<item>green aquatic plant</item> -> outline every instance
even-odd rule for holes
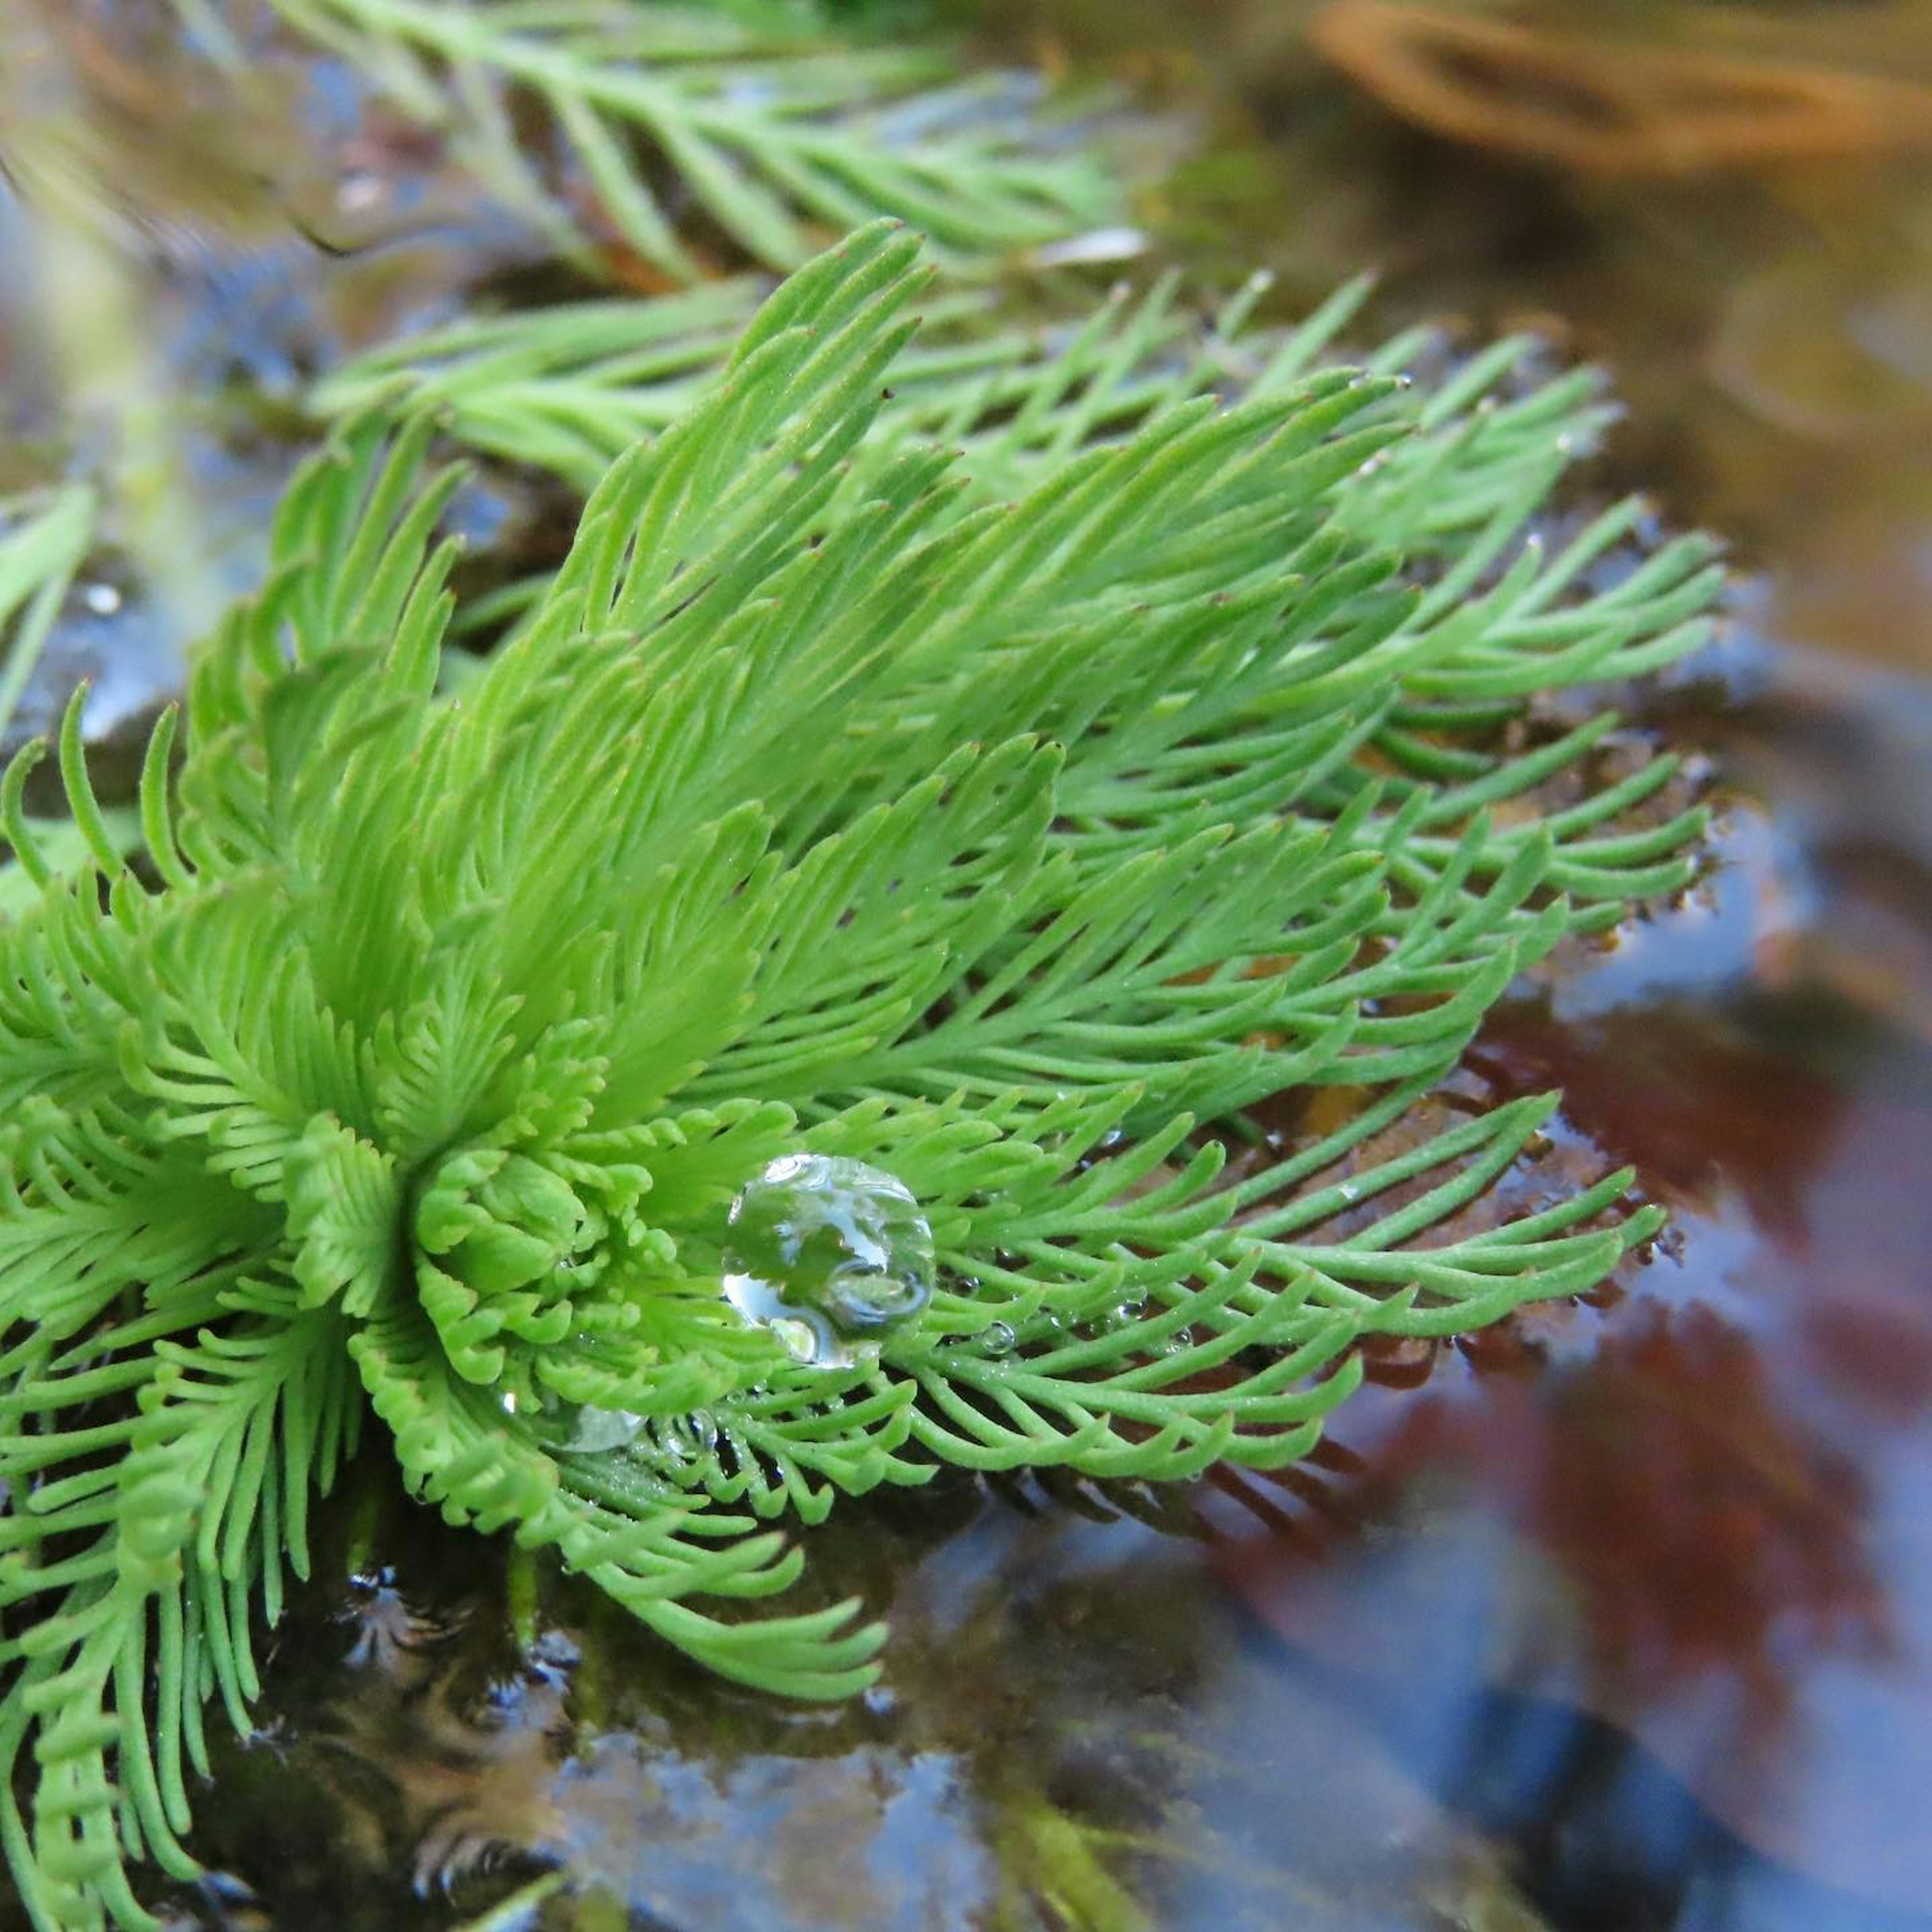
[[[71,484],[39,499],[26,497],[0,500],[0,637],[5,640],[5,665],[0,674],[0,736],[7,734],[91,537],[94,512],[93,493],[84,485]]]
[[[882,214],[916,222],[955,263],[987,260],[1118,218],[1119,191],[1108,169],[1036,116],[1034,85],[1018,76],[962,78],[943,51],[878,42],[856,34],[863,10],[790,0],[694,0],[626,6],[583,0],[520,0],[481,8],[440,0],[268,0],[276,15],[304,39],[344,58],[410,116],[442,134],[464,166],[505,202],[548,227],[572,253],[587,233],[617,235],[653,270],[683,283],[708,272],[694,226],[771,268],[795,268],[827,238]],[[226,14],[214,0],[173,0],[205,44],[239,64],[241,50]]]
[[[996,310],[977,292],[942,292],[922,305],[921,336],[898,360],[873,450],[907,432],[961,444],[970,456],[968,484],[985,498],[1008,493],[1097,433],[1116,434],[1168,406],[1209,392],[1255,397],[1275,393],[1332,357],[1335,338],[1358,318],[1373,281],[1358,278],[1293,329],[1258,328],[1251,316],[1273,284],[1257,274],[1204,327],[1178,302],[1178,278],[1169,274],[1142,297],[1123,284],[1094,314],[1076,323],[998,326]],[[482,453],[549,472],[586,490],[628,446],[674,422],[724,362],[766,290],[758,278],[745,275],[650,298],[613,298],[479,314],[392,337],[336,365],[310,387],[308,406],[326,418],[355,416],[371,408],[434,410],[447,434]],[[1524,374],[1545,351],[1534,337],[1511,337],[1454,366],[1409,411],[1415,430],[1354,488],[1356,497],[1418,511],[1376,533],[1402,548],[1442,536],[1445,514],[1465,528],[1486,521],[1506,496],[1524,499],[1532,512],[1546,496],[1550,471],[1593,448],[1612,416],[1597,373],[1584,367],[1538,383]],[[1390,374],[1445,358],[1436,331],[1414,328],[1348,358],[1365,374]]]
[[[1644,674],[1694,646],[1717,580],[1707,540],[1682,536],[1608,582],[1590,580],[1650,518],[1640,496],[1611,502],[1547,556],[1538,524],[1558,483],[1615,417],[1598,373],[1586,367],[1534,380],[1540,344],[1517,336],[1454,360],[1432,330],[1412,329],[1358,357],[1342,375],[1395,380],[1356,403],[1357,429],[1399,424],[1400,434],[1321,493],[1331,530],[1435,578],[1400,629],[1412,674],[1390,656],[1384,698],[1402,697],[1366,736],[1382,802],[1420,814],[1402,848],[1406,866],[1447,854],[1440,828],[1463,824],[1472,809],[1509,807],[1585,764],[1617,722],[1607,712],[1511,759],[1492,755],[1496,730],[1528,694]],[[867,434],[848,455],[838,488],[848,501],[868,495],[909,445],[934,441],[954,452],[952,513],[1018,498],[1073,454],[1210,395],[1263,399],[1294,392],[1333,360],[1335,337],[1358,316],[1371,285],[1358,280],[1291,330],[1254,329],[1249,319],[1267,279],[1255,278],[1204,328],[1178,306],[1171,276],[1142,299],[1118,292],[1082,325],[992,329],[976,298],[928,298]],[[647,300],[600,301],[472,317],[388,341],[322,378],[308,400],[324,418],[432,410],[445,434],[491,457],[542,470],[587,491],[627,448],[676,422],[722,365],[758,300],[748,278]],[[1675,760],[1658,758],[1609,788],[1498,837],[1495,853],[1533,832],[1552,842],[1548,878],[1570,897],[1577,925],[1613,922],[1631,898],[1670,889],[1692,821],[1619,822],[1674,775]],[[475,599],[458,616],[464,627],[489,633],[529,605],[541,581]],[[1362,782],[1350,769],[1323,776],[1307,803],[1332,814]],[[1420,388],[1404,370],[1418,360],[1443,372]]]
[[[1693,644],[1713,580],[1706,548],[1679,543],[1588,594],[1579,585],[1620,512],[1546,555],[1522,525],[1564,460],[1556,444],[1498,476],[1438,434],[1468,399],[1339,369],[1286,376],[1238,405],[1166,394],[1108,434],[1083,384],[1036,386],[1004,498],[988,500],[954,450],[884,413],[926,277],[910,237],[872,227],[783,284],[678,419],[620,457],[590,493],[573,549],[506,644],[442,689],[452,550],[434,536],[455,478],[422,474],[429,422],[356,418],[294,484],[277,522],[274,571],[202,652],[185,706],[155,732],[140,794],[146,858],[130,865],[94,799],[71,709],[58,754],[86,864],[63,871],[21,814],[31,751],[9,770],[0,811],[39,899],[0,931],[0,1840],[38,1925],[146,1924],[129,1862],[181,1874],[209,1701],[244,1728],[257,1681],[251,1639],[307,1568],[310,1510],[374,1418],[411,1490],[452,1520],[556,1553],[703,1667],[776,1694],[836,1699],[871,1682],[884,1632],[848,1602],[771,1610],[802,1563],[774,1524],[948,1466],[1161,1481],[1298,1458],[1358,1382],[1365,1334],[1448,1335],[1596,1283],[1658,1217],[1623,1204],[1627,1174],[1498,1226],[1457,1222],[1547,1118],[1548,1098],[1504,1105],[1376,1162],[1348,1158],[1442,1076],[1511,978],[1569,932],[1683,879],[1695,815],[1634,820],[1669,760],[1540,810],[1534,788],[1580,760],[1601,725],[1492,755],[1479,733],[1544,685],[1643,668]],[[1222,1149],[1252,1102],[1327,1086],[1358,1096],[1324,1134],[1229,1178]],[[1369,511],[1384,487],[1407,494],[1417,571],[1378,542]]]
[[[92,536],[97,507],[94,492],[85,484],[70,484],[52,491],[27,493],[0,500],[0,645],[4,645],[4,666],[0,671],[0,741],[14,736],[18,713]],[[64,818],[34,819],[32,834],[52,862],[67,868],[85,862],[88,848],[75,826]],[[0,861],[0,914],[32,904],[38,893],[32,880],[16,862]],[[137,847],[140,836],[134,814],[118,808],[103,812],[100,822],[124,853]]]

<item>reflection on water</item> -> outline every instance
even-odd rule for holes
[[[1703,905],[1633,930],[1601,964],[1505,1011],[1472,1060],[1502,1094],[1564,1087],[1567,1122],[1614,1158],[1634,1158],[1676,1215],[1669,1247],[1599,1322],[1549,1310],[1472,1343],[1417,1394],[1382,1401],[1380,1426],[1352,1414],[1339,1430],[1365,1461],[1352,1500],[1369,1522],[1404,1526],[1386,1552],[1330,1547],[1318,1567],[1280,1543],[1233,1541],[1220,1558],[1234,1585],[1311,1670],[1339,1669],[1475,1814],[1514,1835],[1538,1893],[1559,1923],[1778,1926],[1905,1923],[1932,1902],[1932,1319],[1922,1258],[1932,1245],[1932,1050],[1908,1013],[1873,995],[1910,974],[1932,933],[1932,901],[1891,907],[1892,961],[1872,942],[1871,883],[1918,863],[1932,776],[1900,764],[1897,693],[1842,678],[1826,706],[1816,669],[1764,660],[1724,722],[1735,766],[1764,775],[1777,817],[1736,807]],[[1640,1918],[1597,1916],[1604,1888]],[[1841,862],[1850,824],[1863,828],[1859,863]],[[1890,821],[1910,831],[1902,849],[1876,829]]]
[[[343,355],[456,307],[467,288],[494,270],[543,257],[548,245],[480,192],[361,76],[334,60],[289,61],[280,43],[266,38],[238,82],[198,58],[166,4],[91,0],[16,0],[0,13],[0,245],[10,270],[0,281],[0,489],[42,484],[71,472],[111,478],[92,581],[76,586],[5,749],[57,717],[77,676],[95,680],[88,736],[106,749],[110,790],[118,754],[135,758],[154,712],[178,684],[184,652],[229,601],[258,581],[274,503],[310,437],[296,410],[309,378]]]

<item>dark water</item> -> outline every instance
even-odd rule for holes
[[[1730,769],[1764,788],[1726,813],[1714,875],[1691,904],[1635,931],[1600,964],[1509,1007],[1488,1030],[1472,1065],[1502,1093],[1564,1086],[1568,1127],[1613,1157],[1634,1159],[1675,1218],[1664,1249],[1600,1312],[1563,1310],[1470,1344],[1413,1393],[1390,1394],[1375,1422],[1351,1414],[1336,1432],[1363,1456],[1354,1499],[1395,1534],[1359,1537],[1312,1560],[1280,1542],[1226,1552],[1230,1582],[1314,1682],[1339,1670],[1362,1712],[1441,1797],[1511,1844],[1521,1883],[1552,1923],[1568,1926],[1906,1926],[1932,1906],[1932,1544],[1925,1529],[1932,1372],[1932,1046],[1910,992],[1928,944],[1924,692],[1749,654],[1721,723]]]
[[[1270,263],[1287,309],[1372,260],[1389,271],[1378,320],[1460,314],[1478,332],[1533,316],[1566,350],[1607,360],[1634,411],[1612,462],[1654,486],[1672,517],[1735,532],[1749,577],[1724,647],[1636,701],[1646,724],[1708,747],[1723,812],[1699,886],[1521,992],[1490,1026],[1447,1105],[1562,1086],[1566,1111],[1515,1198],[1628,1160],[1674,1214],[1671,1233],[1592,1306],[1538,1310],[1463,1345],[1390,1352],[1307,1465],[1168,1499],[953,1486],[855,1510],[812,1538],[816,1588],[862,1590],[896,1626],[882,1690],[848,1710],[797,1712],[703,1681],[584,1592],[386,1502],[380,1456],[334,1516],[334,1553],[277,1640],[256,1736],[226,1745],[194,1842],[221,1877],[175,1898],[178,1927],[916,1928],[1448,1928],[1477,1932],[1900,1932],[1932,1924],[1932,472],[1921,454],[1932,406],[1932,163],[1912,147],[1627,178],[1525,152],[1504,116],[1479,141],[1418,125],[1312,50],[1311,4],[988,0],[961,11],[1000,46],[1127,80],[1202,133],[1194,157],[1142,211],[1206,274]],[[163,426],[133,446],[195,506],[171,580],[142,573],[166,524],[112,529],[62,633],[63,665],[95,661],[125,680],[118,718],[167,683],[180,632],[253,566],[263,510],[300,440],[289,412],[310,372],[495,276],[541,265],[544,250],[326,62],[298,95],[230,116],[130,213],[160,273],[137,327],[77,394],[34,284],[16,280],[0,310],[11,466],[32,482],[147,412]],[[1932,83],[1932,13],[1916,6],[1786,4],[1618,9],[1625,40]],[[43,9],[8,16],[12,76],[51,72],[136,153],[182,135],[197,83],[163,44],[138,76],[74,60]],[[479,529],[540,530],[550,506],[511,491],[471,502]],[[1547,4],[1514,16],[1556,38],[1612,30],[1598,9]]]

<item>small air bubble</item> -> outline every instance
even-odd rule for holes
[[[340,212],[350,214],[365,213],[381,206],[388,191],[380,175],[368,169],[346,170],[338,180],[336,202]]]
[[[988,1354],[999,1355],[1010,1352],[1016,1344],[1016,1331],[1010,1324],[1000,1320],[992,1323],[980,1332],[978,1340],[982,1350]]]

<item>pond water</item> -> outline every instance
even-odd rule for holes
[[[1492,1022],[1444,1106],[1562,1087],[1564,1112],[1512,1198],[1628,1160],[1673,1214],[1670,1233],[1590,1304],[1537,1310],[1463,1345],[1387,1351],[1314,1458],[1274,1480],[1222,1479],[1166,1498],[962,1483],[847,1512],[813,1538],[817,1589],[862,1592],[895,1624],[884,1685],[849,1708],[798,1712],[701,1679],[583,1588],[500,1559],[355,1482],[274,1650],[256,1737],[226,1744],[193,1842],[218,1876],[171,1895],[176,1928],[1450,1928],[1477,1932],[1903,1932],[1932,1926],[1932,146],[1906,127],[1820,159],[1768,134],[1729,150],[1630,110],[1614,164],[1563,134],[1604,124],[1601,94],[1549,76],[1604,72],[1593,34],[1641,53],[1775,61],[1859,104],[1861,76],[1932,89],[1932,14],[1906,4],[1533,5],[1508,16],[1533,40],[1430,56],[1481,111],[1450,130],[1398,85],[1418,56],[1412,9],[1324,9],[1300,0],[963,0],[944,8],[998,52],[1131,84],[1178,124],[1137,138],[1183,165],[1142,211],[1189,266],[1222,280],[1264,261],[1286,313],[1370,262],[1386,270],[1377,322],[1451,315],[1478,335],[1532,319],[1567,353],[1604,360],[1632,408],[1611,461],[1678,521],[1732,534],[1743,572],[1724,645],[1628,703],[1643,726],[1706,747],[1720,808],[1710,866],[1694,890],[1523,986]],[[11,467],[32,481],[56,468],[74,424],[158,466],[127,552],[183,560],[166,582],[97,558],[54,662],[110,672],[96,734],[109,738],[172,676],[176,640],[258,556],[263,512],[299,439],[284,415],[304,374],[544,250],[326,62],[292,101],[268,95],[208,136],[189,66],[64,36],[56,6],[7,16],[12,109],[86,113],[127,154],[172,157],[106,212],[164,244],[158,306],[121,314],[82,388],[61,373],[60,261],[0,298]],[[464,508],[479,531],[540,542],[555,509],[538,494],[476,492]],[[1695,68],[1666,106],[1716,116],[1711,70]],[[126,301],[74,263],[79,313]],[[333,253],[311,238],[322,217],[362,224]]]

